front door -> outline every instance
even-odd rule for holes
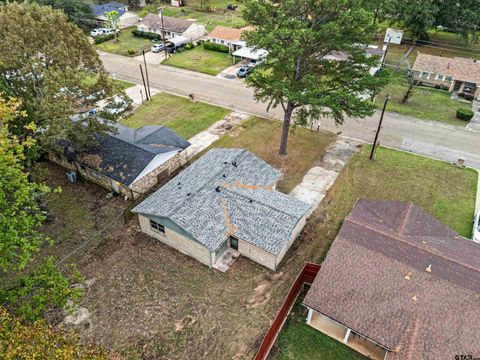
[[[230,247],[235,250],[238,250],[238,239],[232,236],[230,236]]]

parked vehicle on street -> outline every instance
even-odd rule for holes
[[[106,28],[105,30],[105,28],[95,28],[97,29],[93,29],[90,33],[90,36],[94,37],[99,36],[105,35]]]
[[[164,50],[164,44],[160,43],[156,43],[158,44],[153,44],[151,48],[151,51],[155,53],[158,53]]]
[[[246,65],[247,66],[242,66],[237,72],[237,76],[240,78],[244,78],[248,76],[249,74],[253,72],[253,67]]]
[[[473,224],[473,236],[472,238],[474,242],[480,243],[480,212],[475,216]]]

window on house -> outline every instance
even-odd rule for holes
[[[150,220],[150,225],[153,230],[160,233],[165,234],[165,227],[161,224],[152,220]]]
[[[427,72],[422,72],[421,77],[425,79],[429,79],[430,78],[430,74]]]
[[[448,81],[452,81],[452,77],[450,76],[446,76],[445,80]]]
[[[221,40],[221,44],[224,44],[224,40]]]

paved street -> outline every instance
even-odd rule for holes
[[[448,125],[419,120],[392,113],[387,113],[384,120],[384,124],[380,139],[382,145],[413,152],[453,162],[463,158],[466,165],[480,169],[480,133]],[[181,95],[187,95],[193,93],[197,99],[241,111],[265,117],[276,118],[281,118],[283,114],[281,109],[274,109],[267,113],[265,104],[256,102],[253,98],[253,91],[245,87],[243,83],[162,65],[150,65],[148,69],[151,87]],[[361,120],[350,118],[345,119],[345,124],[337,127],[330,119],[321,120],[321,128],[330,131],[339,132],[345,137],[368,142],[372,141],[379,117],[378,113],[371,118]],[[141,78],[139,67],[140,61],[118,55],[106,53],[99,53],[107,70],[122,79],[140,84]]]

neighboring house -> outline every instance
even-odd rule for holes
[[[128,6],[124,4],[112,2],[107,4],[100,5],[92,4],[91,6],[95,17],[99,23],[99,27],[109,27],[105,13],[113,11],[117,11],[119,15],[119,28],[121,29],[133,26],[137,24],[139,20],[138,15],[132,12],[128,11]]]
[[[85,151],[76,152],[68,141],[61,141],[59,147],[64,151],[49,152],[48,156],[50,160],[68,169],[78,172],[81,176],[106,188],[121,194],[127,198],[134,199],[145,193],[155,185],[159,179],[164,179],[180,167],[185,158],[185,150],[190,144],[173,131],[163,126],[147,126],[137,129],[132,129],[117,123],[114,124],[118,134],[100,134],[96,136],[96,145]]]
[[[183,36],[193,40],[199,39],[205,35],[205,27],[193,21],[165,16],[163,16],[163,28],[165,32],[165,38],[169,39],[180,36]],[[156,14],[149,13],[143,18],[137,26],[137,30],[139,31],[155,33],[162,35],[162,22],[160,16]]]
[[[208,40],[214,43],[223,45],[228,46],[231,52],[235,51],[245,46],[245,42],[241,40],[241,36],[244,31],[248,31],[249,28],[238,29],[221,26],[216,26],[208,35]]]
[[[459,57],[451,58],[418,53],[417,57],[413,66],[414,78],[424,84],[444,88],[450,92],[471,95],[475,97],[480,95],[480,61],[474,59]]]
[[[142,231],[151,236],[211,267],[225,271],[231,262],[228,258],[234,258],[240,254],[272,270],[276,270],[284,255],[303,228],[310,205],[275,190],[276,184],[283,174],[252,153],[243,149],[212,149],[131,211],[137,213]]]
[[[459,354],[466,354],[472,358],[480,357],[480,245],[460,236],[453,230],[411,203],[360,199],[344,222],[304,300],[304,305],[308,307],[307,324],[371,358],[379,360],[454,359]]]

